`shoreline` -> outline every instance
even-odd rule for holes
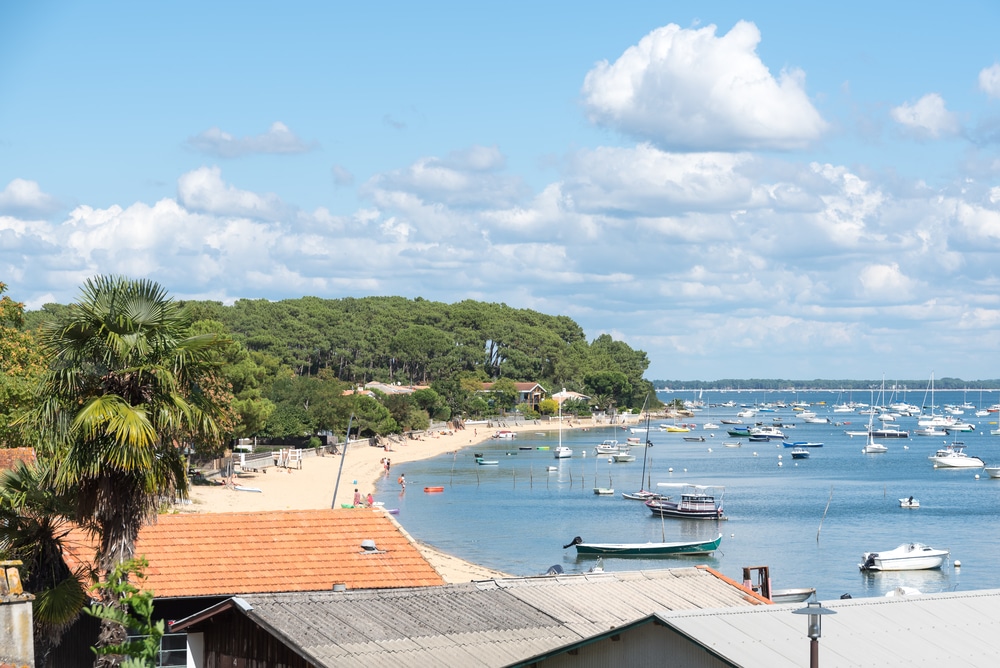
[[[300,468],[269,467],[266,471],[238,473],[233,479],[236,484],[256,491],[241,491],[221,484],[217,481],[189,486],[189,503],[175,507],[175,512],[259,512],[282,510],[340,508],[353,505],[355,489],[364,497],[370,492],[375,495],[375,482],[386,476],[398,476],[406,473],[406,464],[469,448],[491,440],[495,432],[502,429],[514,432],[559,430],[559,424],[526,422],[518,424],[471,424],[462,429],[437,430],[391,444],[391,450],[367,445],[367,441],[349,443],[344,455],[303,456]],[[444,553],[406,534],[447,582],[455,583],[509,576]],[[564,431],[609,426],[589,418],[563,424]],[[638,424],[638,416],[627,415],[623,424]],[[387,474],[382,461],[388,457],[391,465]],[[388,515],[401,530],[406,531],[392,516]]]

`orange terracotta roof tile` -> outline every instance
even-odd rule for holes
[[[28,464],[34,464],[36,460],[35,450],[30,447],[22,447],[20,448],[0,448],[0,470],[12,469],[16,462],[23,461]]]
[[[353,509],[162,515],[156,524],[142,529],[135,552],[149,561],[144,588],[152,590],[157,598],[327,590],[342,582],[348,589],[429,586],[445,582],[392,520],[381,512]],[[93,544],[80,529],[73,532],[70,560],[93,556]],[[364,540],[373,540],[378,552],[368,552],[361,547]]]

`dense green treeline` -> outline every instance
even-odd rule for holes
[[[882,380],[830,379],[796,380],[778,379],[723,379],[708,381],[651,380],[656,389],[685,390],[818,390],[862,390],[877,389],[882,386]],[[1000,379],[970,380],[948,377],[934,379],[934,388],[941,390],[955,390],[1000,388]],[[899,389],[918,390],[928,388],[929,378],[910,380],[885,380],[885,389]]]
[[[385,434],[426,427],[430,421],[466,417],[482,417],[529,408],[517,404],[513,382],[538,382],[551,394],[564,388],[590,396],[588,403],[566,402],[563,411],[634,410],[641,406],[653,385],[642,378],[649,364],[646,354],[604,334],[589,343],[581,327],[570,318],[469,300],[451,304],[398,297],[325,299],[305,297],[279,301],[242,299],[230,306],[214,301],[178,301],[192,325],[192,334],[222,336],[227,342],[214,350],[215,368],[210,389],[224,408],[217,422],[226,438],[300,436],[325,432],[344,433],[351,415],[359,435]],[[431,388],[409,395],[345,396],[344,392],[372,381],[393,385],[423,385]],[[31,332],[46,322],[64,319],[72,307],[49,303],[40,310],[24,313],[23,330]],[[203,454],[217,451],[209,442],[194,444]],[[557,409],[554,401],[537,408],[543,413]],[[482,383],[494,382],[493,392],[482,394]]]

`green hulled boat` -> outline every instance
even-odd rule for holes
[[[685,542],[659,543],[585,543],[578,537],[563,548],[575,546],[579,555],[586,555],[651,557],[660,556],[687,555],[698,555],[709,554],[718,549],[722,539],[720,532],[714,540]]]

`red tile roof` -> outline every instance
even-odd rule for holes
[[[144,588],[152,590],[157,598],[327,590],[342,582],[348,589],[409,587],[445,584],[442,578],[388,516],[378,511],[352,509],[161,515],[156,524],[142,529],[135,552],[149,561]],[[72,543],[94,549],[81,530],[75,530]],[[362,540],[373,540],[378,552],[370,553],[362,549]],[[86,547],[76,550],[76,555],[85,555]]]
[[[30,447],[23,447],[21,448],[0,448],[0,470],[12,469],[16,462],[23,461],[29,465],[36,463],[36,454],[34,449]]]

